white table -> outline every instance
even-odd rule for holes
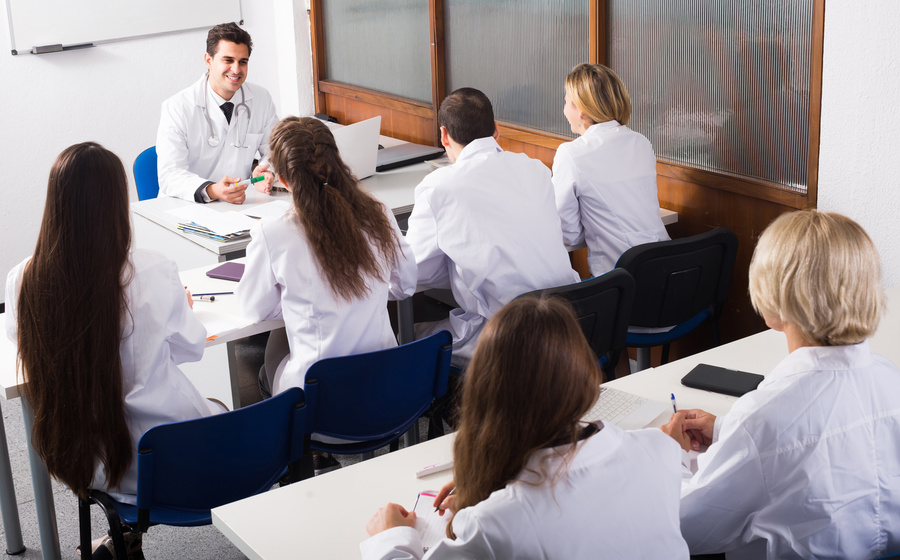
[[[376,509],[389,501],[411,508],[419,491],[436,490],[452,478],[449,471],[421,479],[415,479],[415,471],[424,466],[448,460],[452,457],[452,434],[343,469],[214,509],[212,515],[214,525],[246,555],[253,560],[276,560],[302,557],[346,559],[359,557],[359,543],[366,538],[365,524]],[[609,382],[608,386],[657,400],[667,401],[670,393],[675,393],[679,408],[701,408],[719,416],[729,411],[736,398],[682,386],[679,380],[699,362],[766,375],[788,352],[783,333],[768,330],[739,340],[656,368],[649,369]],[[873,349],[900,365],[900,302],[900,285],[888,291],[889,301],[895,311],[887,314],[877,332],[869,341]],[[670,414],[667,410],[650,425],[659,426],[666,422]]]

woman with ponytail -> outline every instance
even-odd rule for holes
[[[434,506],[455,513],[447,527],[447,537],[424,553],[413,514],[395,503],[381,508],[370,520],[366,530],[372,536],[361,544],[363,559],[567,559],[623,558],[646,559],[688,559],[688,549],[680,533],[679,510],[680,472],[669,461],[677,460],[680,451],[651,429],[624,432],[612,424],[580,422],[599,396],[601,374],[570,306],[561,300],[549,298],[522,298],[511,301],[490,319],[482,333],[466,374],[461,397],[459,429],[453,442],[454,480],[440,491]]]
[[[270,135],[270,159],[279,180],[292,193],[293,207],[281,217],[263,219],[252,229],[245,271],[236,292],[245,313],[257,321],[283,317],[287,329],[273,332],[267,345],[265,374],[260,376],[261,389],[275,395],[290,387],[303,387],[306,371],[316,360],[383,349],[397,345],[389,320],[386,301],[412,296],[416,283],[416,264],[390,210],[358,186],[358,182],[341,159],[332,134],[322,122],[312,118],[287,117],[275,126]]]
[[[50,172],[45,209],[34,254],[9,272],[6,291],[6,325],[8,337],[18,343],[18,370],[26,382],[24,393],[34,410],[32,442],[51,475],[68,486],[78,496],[85,499],[92,488],[109,492],[120,501],[134,504],[137,480],[136,451],[140,435],[156,425],[207,416],[225,409],[203,398],[175,364],[201,359],[207,332],[190,308],[190,297],[179,280],[176,265],[158,253],[132,249],[126,174],[119,157],[95,143],[88,142],[69,147],[56,158]],[[140,547],[140,538],[132,538],[129,545]]]

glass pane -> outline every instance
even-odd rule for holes
[[[589,5],[587,0],[444,0],[447,93],[462,87],[474,87],[481,90],[492,100],[496,119],[573,137],[563,113],[565,77],[575,64],[589,61]]]
[[[322,8],[324,32],[326,75],[327,79],[375,90],[428,103],[432,102],[428,2],[423,0],[380,0],[376,2],[364,0],[323,0],[320,4]]]
[[[805,194],[808,176],[809,83],[813,0],[776,2],[759,0],[696,0],[688,2],[660,2],[656,0],[610,0],[609,5],[609,65],[620,75],[631,93],[633,108],[630,127],[649,137],[659,157],[705,169],[731,173],[771,182]]]

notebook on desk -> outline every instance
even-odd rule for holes
[[[444,154],[444,149],[436,147],[412,143],[404,143],[396,146],[388,147],[378,150],[376,171],[385,171],[437,158]]]

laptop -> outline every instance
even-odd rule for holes
[[[582,417],[582,421],[589,422],[600,420],[612,423],[625,430],[641,429],[648,426],[660,415],[667,411],[672,412],[670,404],[652,400],[612,388],[601,386],[601,393],[593,407]]]
[[[376,166],[380,132],[381,116],[377,116],[370,119],[341,127],[336,127],[331,129],[335,139],[341,158],[355,176],[361,180],[374,174],[376,170]]]
[[[430,146],[407,142],[395,146],[384,148],[379,150],[377,156],[377,165],[376,170],[380,172],[405,166],[437,158],[444,154],[444,148]]]

